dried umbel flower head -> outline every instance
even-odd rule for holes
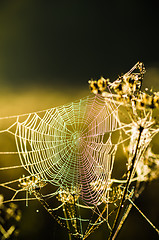
[[[101,94],[104,90],[105,92],[106,88],[109,84],[109,79],[106,79],[102,77],[100,79],[96,81],[97,80],[93,81],[95,80],[89,80],[88,82],[90,86],[91,92],[95,94]]]
[[[63,203],[75,204],[75,201],[76,203],[79,197],[79,194],[80,190],[78,188],[74,187],[73,186],[70,190],[69,188],[63,189],[61,187],[59,193],[57,197],[58,201],[62,202]]]
[[[158,92],[156,93],[151,94],[151,95],[147,93],[143,92],[140,92],[140,93],[136,99],[135,97],[135,100],[136,108],[140,110],[148,109],[152,109],[159,108],[159,94]]]
[[[125,74],[121,76],[112,83],[107,79],[103,78],[103,77],[97,81],[90,80],[89,82],[91,91],[95,94],[103,94],[106,90],[107,85],[110,89],[111,89],[118,95],[117,97],[127,96],[128,100],[132,94],[133,95],[135,96],[137,91],[139,91],[141,88],[143,77],[145,73],[145,69],[143,63],[138,62],[135,65],[130,71]],[[134,72],[135,70],[139,70],[139,72]]]
[[[45,184],[45,182],[39,177],[41,176],[27,176],[23,175],[22,178],[19,179],[19,184],[20,182],[19,186],[23,188],[23,189],[27,191],[31,194],[32,192],[36,190],[40,190]]]
[[[142,92],[141,89],[142,84],[144,75],[146,71],[144,66],[143,63],[137,62],[131,70],[123,75],[119,76],[115,81],[111,83],[109,80],[102,77],[98,80],[90,80],[89,82],[90,88],[92,93],[96,94],[100,94],[105,97],[109,96],[108,95],[108,92],[112,91],[112,97],[123,104],[132,105],[132,103],[134,104],[137,110],[141,110],[159,108],[159,92],[156,92],[149,94],[146,92]]]

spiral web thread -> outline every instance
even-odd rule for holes
[[[111,138],[113,132],[119,128],[119,123],[117,113],[118,106],[111,101],[105,101],[103,97],[99,96],[90,96],[73,103],[63,106],[50,109],[42,112],[44,117],[40,117],[40,114],[36,113],[32,113],[15,117],[16,121],[9,127],[1,132],[8,132],[14,135],[18,152],[22,166],[26,169],[30,176],[37,176],[44,181],[63,188],[74,188],[78,189],[81,198],[88,204],[97,204],[103,195],[107,190],[111,176],[117,144],[113,144]],[[103,181],[106,187],[98,191],[99,187]]]

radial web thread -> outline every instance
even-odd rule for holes
[[[111,137],[113,132],[117,131],[119,127],[118,115],[117,114],[118,106],[111,99],[106,101],[102,96],[89,96],[70,104],[54,108],[38,113],[33,113],[15,116],[16,120],[6,131],[14,135],[18,154],[19,154],[22,166],[26,169],[30,176],[40,177],[44,181],[64,189],[68,188],[70,189],[75,188],[82,200],[89,204],[97,204],[101,198],[106,193],[111,177],[116,149],[117,144],[112,143]],[[102,190],[101,185],[104,181],[105,186]]]

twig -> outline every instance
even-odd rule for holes
[[[136,205],[132,200],[128,198],[128,199],[130,202],[138,211],[144,218],[155,230],[159,235],[159,229],[157,229],[157,227],[146,217],[143,213]]]
[[[140,143],[141,135],[143,131],[144,128],[141,125],[139,128],[139,134],[137,143],[136,148],[133,159],[132,160],[131,166],[127,173],[127,179],[123,194],[123,196],[119,207],[116,216],[113,226],[112,230],[108,239],[109,240],[114,240],[115,238],[115,236],[114,236],[120,215],[124,205],[123,206],[125,199],[126,195],[128,190],[131,178],[132,173],[133,171],[136,158],[139,144]]]

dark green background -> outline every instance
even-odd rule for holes
[[[80,86],[86,86],[88,78],[97,78],[102,75],[106,77],[116,77],[117,75],[126,71],[138,61],[143,61],[147,67],[154,65],[158,65],[159,61],[158,52],[159,48],[158,23],[158,6],[152,1],[139,1],[135,0],[131,1],[79,1],[75,0],[71,1],[51,0],[45,1],[37,0],[14,0],[10,1],[6,0],[0,0],[0,77],[10,84],[16,87],[22,87],[26,85],[30,87],[32,83],[37,84],[48,84],[52,86],[59,85],[58,80],[67,85]]]

